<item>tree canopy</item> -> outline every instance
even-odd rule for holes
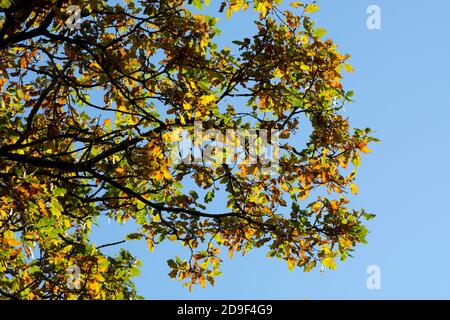
[[[298,267],[308,271],[318,266],[334,269],[338,258],[345,260],[357,244],[365,241],[367,230],[362,221],[374,215],[350,207],[348,194],[359,192],[354,181],[361,154],[369,152],[370,129],[353,129],[341,110],[354,94],[342,87],[342,72],[352,72],[348,55],[341,54],[331,39],[325,39],[325,29],[316,28],[311,16],[319,7],[314,3],[293,2],[289,10],[281,9],[281,0],[229,0],[225,1],[193,0],[126,1],[0,0],[0,297],[10,299],[138,299],[132,279],[139,274],[139,260],[120,246],[126,241],[146,241],[150,251],[164,241],[174,241],[185,247],[188,255],[168,260],[169,276],[181,280],[186,286],[214,284],[224,255],[259,248],[268,252],[268,256],[286,260],[289,270]],[[181,128],[193,138],[195,122],[201,122],[203,129],[234,130],[265,129],[278,131],[278,149],[276,170],[265,170],[266,163],[248,161],[248,148],[243,148],[244,158],[209,164],[202,161],[176,161],[168,155],[179,141],[176,130]],[[119,222],[134,221],[137,230],[114,243],[95,244],[90,235],[93,227],[103,216]],[[256,18],[254,35],[224,45],[217,26],[219,17],[227,28],[237,28],[227,20],[238,10]],[[73,26],[75,6],[80,8],[80,27]],[[116,256],[104,254],[104,247],[118,247]],[[217,148],[215,156],[227,149]]]

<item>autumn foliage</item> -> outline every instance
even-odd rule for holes
[[[310,17],[318,8],[315,3],[294,2],[288,11],[280,8],[281,0],[200,1],[164,0],[156,1],[0,0],[0,299],[133,299],[138,297],[132,279],[139,274],[139,260],[120,247],[124,241],[146,241],[150,251],[164,241],[174,241],[185,247],[187,255],[168,260],[170,277],[177,278],[186,286],[214,284],[224,257],[258,248],[287,262],[289,269],[300,268],[308,271],[318,266],[334,269],[339,258],[345,260],[357,244],[365,241],[367,230],[361,221],[373,215],[349,207],[349,194],[359,192],[354,180],[361,154],[370,152],[367,145],[373,140],[368,129],[352,129],[341,108],[353,97],[341,84],[343,71],[353,71],[347,59]],[[195,121],[201,121],[204,128],[229,129],[264,128],[280,131],[278,170],[270,175],[259,164],[240,163],[233,164],[173,163],[167,153],[176,141],[172,132],[180,127],[191,132]],[[90,236],[92,226],[106,216],[118,222],[134,221],[137,230],[115,243],[94,243]],[[255,33],[224,45],[217,28],[218,18],[230,29],[237,26],[226,22],[236,11],[243,11],[255,20]],[[68,10],[72,4],[82,9],[80,29],[67,28]],[[74,287],[69,270],[74,266],[80,269],[78,283]],[[115,256],[105,255],[104,248],[113,246],[118,249]]]

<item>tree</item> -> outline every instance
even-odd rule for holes
[[[310,15],[318,8],[316,4],[294,2],[291,10],[280,10],[280,0],[226,1],[209,5],[216,15],[227,19],[236,11],[249,9],[259,14],[254,37],[235,40],[230,48],[218,45],[217,19],[198,10],[210,1],[193,0],[127,1],[0,0],[0,297],[17,299],[126,299],[138,297],[131,279],[139,274],[139,261],[123,248],[114,256],[105,255],[103,248],[129,241],[145,240],[150,251],[162,241],[177,241],[191,252],[185,261],[178,257],[168,261],[171,277],[181,279],[186,286],[214,284],[223,257],[221,251],[245,253],[253,248],[266,247],[269,256],[286,260],[290,269],[298,266],[308,272],[318,264],[334,270],[336,257],[344,260],[365,237],[367,230],[362,221],[373,216],[364,211],[349,208],[348,192],[358,193],[354,180],[361,153],[369,153],[370,129],[352,129],[340,110],[353,94],[344,90],[341,84],[343,70],[352,71],[347,55],[340,54],[332,41],[322,39],[326,31],[315,27]],[[180,145],[176,130],[181,128],[193,139],[196,120],[205,129],[248,131],[252,128],[278,133],[277,167],[269,171],[262,161],[250,161],[250,147],[261,144],[261,137],[245,142],[241,151],[245,159],[233,158],[231,162],[180,161],[168,155]],[[91,228],[103,215],[120,222],[134,220],[137,230],[117,242],[97,245],[90,240]],[[308,130],[307,122],[312,129],[304,146],[299,140],[299,134]],[[212,158],[225,154],[227,147],[213,148]],[[80,27],[75,26],[77,6],[81,13]]]

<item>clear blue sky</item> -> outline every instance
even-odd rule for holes
[[[195,288],[191,294],[176,280],[169,279],[166,260],[177,254],[186,257],[187,252],[178,245],[169,243],[161,245],[152,253],[148,252],[144,243],[134,242],[124,245],[143,261],[142,275],[136,281],[139,293],[148,299],[422,299],[450,299],[450,173],[450,0],[421,1],[417,0],[318,0],[321,10],[314,15],[318,25],[327,29],[329,37],[339,44],[340,50],[351,54],[351,62],[357,72],[346,75],[345,87],[356,92],[355,103],[346,106],[346,113],[355,127],[370,127],[376,130],[376,136],[383,141],[372,148],[374,152],[364,157],[358,176],[360,194],[352,200],[355,208],[363,207],[378,217],[369,223],[369,244],[358,247],[354,258],[338,264],[338,269],[321,275],[318,269],[308,273],[297,270],[288,272],[286,262],[265,258],[265,249],[254,250],[244,257],[225,258],[222,268],[223,275],[217,279],[215,287]],[[252,26],[248,14],[237,14],[222,25],[224,44],[248,35],[247,26]],[[381,8],[382,29],[369,31],[366,26],[366,8],[373,3]],[[381,269],[381,290],[368,290],[366,286],[366,267],[377,264]],[[96,235],[103,242],[120,240],[125,228],[111,224]]]

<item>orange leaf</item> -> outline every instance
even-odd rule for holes
[[[124,173],[125,171],[125,169],[120,167],[116,169],[116,172],[120,174]]]
[[[42,213],[47,216],[48,215],[48,211],[47,211],[45,203],[41,200],[39,200],[38,203],[37,203],[40,209],[41,213]]]
[[[260,96],[259,105],[260,109],[263,109],[265,107],[266,101],[267,96],[266,98],[266,96],[262,96],[261,98]]]
[[[245,178],[246,176],[246,166],[244,165],[243,164],[241,170],[242,168],[242,177]]]
[[[205,288],[206,286],[206,280],[203,276],[201,277],[200,277],[199,281],[202,288]]]
[[[22,56],[20,60],[20,67],[22,68],[26,68],[27,64],[27,60],[25,56]]]
[[[365,153],[369,153],[372,151],[368,148],[367,147],[367,142],[361,142],[358,146],[358,147],[361,151],[361,152]]]
[[[20,242],[15,239],[6,239],[6,243],[10,245],[11,246],[20,246],[21,244]]]

